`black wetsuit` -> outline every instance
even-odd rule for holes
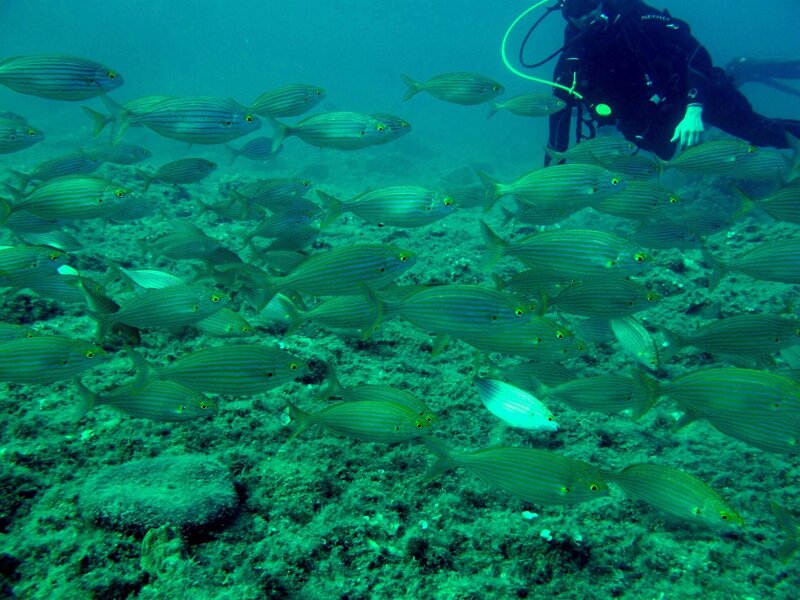
[[[787,147],[786,131],[800,138],[800,121],[768,118],[755,112],[724,70],[713,66],[709,53],[692,35],[688,24],[636,0],[603,0],[603,13],[609,18],[606,23],[599,22],[583,32],[569,23],[565,32],[565,47],[555,68],[554,80],[570,88],[575,82],[575,91],[583,95],[583,108],[598,125],[615,125],[627,139],[665,159],[673,156],[676,146],[670,140],[689,103],[703,104],[703,121],[758,146]],[[570,127],[573,110],[578,104],[574,97],[558,89],[554,93],[568,102],[568,108],[550,117],[550,147],[558,151],[566,151],[570,142]],[[602,103],[611,108],[611,114],[605,118],[597,114],[596,107]]]

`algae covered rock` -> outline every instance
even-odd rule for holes
[[[118,530],[142,532],[169,524],[186,531],[194,531],[219,523],[234,512],[239,500],[229,471],[225,465],[216,460],[203,455],[184,455],[180,456],[165,456],[134,461],[106,468],[88,479],[82,487],[79,498],[79,506],[84,516],[104,526]]]

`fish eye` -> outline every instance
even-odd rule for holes
[[[249,123],[252,122],[253,122],[254,119],[253,119],[252,115],[248,114],[246,115],[245,116],[245,121]]]
[[[418,430],[419,429],[423,428],[423,423],[419,421],[415,422],[415,426]]]
[[[217,294],[213,294],[211,297],[211,301],[214,303],[216,303],[220,301],[221,300],[221,296]]]
[[[289,365],[289,369],[292,371],[296,371],[299,367],[297,363],[290,363]]]
[[[643,262],[645,259],[645,255],[644,255],[640,253],[636,253],[634,256],[634,259],[638,262]]]
[[[192,307],[192,312],[197,312],[199,310],[200,306],[196,304],[195,303]]]
[[[199,408],[202,410],[209,408],[209,404],[206,402],[204,401],[199,403]]]
[[[114,71],[109,71],[107,74],[107,76],[111,79],[115,79],[117,75]]]
[[[32,129],[28,129],[27,132],[28,135],[31,136],[35,136],[36,134],[36,130]]]
[[[115,196],[118,198],[123,198],[127,195],[125,191],[123,190],[118,190],[115,192]]]
[[[752,154],[756,152],[757,152],[757,148],[751,145],[752,146],[748,146],[747,151],[747,153]]]
[[[551,422],[555,420],[553,416],[552,415],[548,415],[547,420]]]
[[[400,260],[401,262],[405,262],[408,260],[408,256],[404,254],[401,254],[400,256]]]
[[[728,521],[730,518],[728,514],[726,513],[721,513],[721,515],[720,516],[723,521]]]
[[[594,483],[590,485],[590,489],[592,492],[596,492],[599,491],[599,486],[596,484]]]
[[[534,341],[537,345],[538,344],[542,342],[542,338],[540,337],[536,337],[535,339],[534,337]]]
[[[57,260],[61,257],[60,253],[57,252],[53,252],[49,254],[50,261],[51,260]]]
[[[616,186],[620,184],[621,182],[620,178],[615,177],[611,179],[611,181],[612,185]]]
[[[515,311],[515,316],[520,317],[524,315],[524,310],[521,308],[516,308]]]
[[[670,196],[669,198],[669,202],[670,204],[674,204],[678,203],[679,199],[675,196]]]
[[[452,199],[448,198],[446,198],[443,202],[445,206],[449,206],[453,204],[453,203]]]
[[[90,359],[94,358],[95,356],[95,352],[92,350],[87,350],[84,354],[85,358]]]
[[[556,332],[556,338],[559,339],[563,339],[567,336],[560,330]]]

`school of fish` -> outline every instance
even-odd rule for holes
[[[717,255],[706,239],[747,215],[758,213],[790,226],[800,224],[800,143],[792,138],[794,156],[727,138],[704,142],[665,162],[652,157],[611,135],[583,141],[564,153],[551,153],[554,163],[503,182],[489,173],[476,172],[473,188],[443,189],[413,181],[391,187],[369,188],[352,198],[338,198],[305,179],[254,179],[221,192],[213,205],[192,194],[192,185],[208,179],[218,167],[210,160],[189,156],[145,169],[135,166],[152,156],[148,149],[123,141],[127,131],[136,126],[187,144],[221,145],[234,160],[270,161],[292,137],[312,146],[348,151],[389,143],[413,131],[402,117],[341,110],[308,114],[327,94],[315,85],[289,84],[263,93],[247,106],[230,98],[153,96],[118,102],[123,74],[90,59],[53,53],[0,59],[0,84],[14,91],[57,101],[99,100],[102,106],[83,108],[96,137],[108,134],[108,142],[50,158],[31,170],[7,169],[0,190],[0,223],[7,245],[0,247],[0,283],[6,295],[21,292],[76,305],[97,325],[92,339],[75,339],[16,323],[0,323],[0,382],[35,386],[72,382],[78,418],[102,404],[137,418],[174,422],[210,416],[224,403],[216,395],[252,397],[309,375],[313,356],[295,356],[257,329],[275,314],[287,338],[308,324],[367,340],[392,318],[433,335],[432,353],[444,353],[453,340],[475,349],[472,381],[488,413],[512,426],[551,435],[560,430],[551,406],[621,415],[639,421],[656,403],[669,401],[681,412],[675,431],[702,419],[722,433],[764,452],[800,456],[800,324],[791,305],[774,314],[750,312],[714,319],[695,331],[676,331],[640,317],[662,298],[643,278],[669,249],[699,248],[709,268],[709,293],[733,272],[760,281],[800,284],[800,236],[764,241],[732,257]],[[583,503],[609,494],[609,484],[675,521],[715,528],[743,527],[744,520],[718,491],[697,476],[658,462],[629,464],[615,471],[547,450],[523,447],[491,447],[468,451],[455,450],[435,432],[438,418],[427,403],[406,391],[382,385],[342,386],[330,363],[317,400],[340,399],[313,413],[301,408],[304,398],[288,404],[293,438],[316,425],[332,433],[375,443],[421,442],[436,458],[427,480],[456,467],[509,494],[542,505]],[[425,258],[410,248],[382,243],[357,243],[327,247],[313,244],[346,212],[373,228],[423,228],[457,211],[470,211],[486,249],[480,264],[490,284],[403,285],[399,280]],[[82,222],[101,218],[109,237],[116,223],[157,218],[160,207],[145,194],[156,185],[186,186],[197,211],[193,217],[169,219],[172,232],[140,243],[143,258],[118,265],[81,246]],[[424,91],[438,100],[526,117],[545,117],[566,107],[549,94],[527,94],[499,103],[504,86],[478,73],[454,71],[421,82],[402,74],[408,100]],[[736,179],[738,207],[730,216],[700,209],[668,188],[662,176],[666,170]],[[165,364],[147,343],[151,330],[178,331],[187,328],[222,342],[179,355]],[[0,111],[0,154],[20,153],[47,139],[25,116]],[[612,344],[634,365],[628,373],[581,374],[574,360],[591,352],[594,344]],[[102,391],[89,390],[80,377],[118,355],[129,360],[135,375]],[[769,507],[786,539],[777,556],[785,562],[800,546],[800,520],[770,499]],[[195,217],[211,211],[219,221],[248,224],[237,248],[204,232]],[[564,218],[591,209],[627,224],[617,230],[561,228]],[[665,366],[689,347],[712,356],[707,366],[669,377]],[[129,171],[140,186],[120,185],[100,174],[105,164]],[[482,217],[506,196],[503,231],[492,229]],[[200,263],[192,278],[183,269],[155,268],[155,264]],[[264,123],[275,132],[234,147],[230,142],[259,132]],[[498,367],[497,355],[525,359],[514,368]],[[744,190],[752,181],[770,189],[759,198]],[[270,240],[265,252],[254,245],[254,238]],[[515,235],[512,223],[524,227],[528,235]]]

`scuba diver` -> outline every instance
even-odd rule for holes
[[[757,146],[788,147],[787,133],[800,138],[800,121],[767,117],[755,112],[737,86],[751,80],[776,85],[775,78],[800,78],[800,61],[778,63],[738,59],[729,64],[730,74],[713,64],[708,51],[693,37],[687,24],[638,0],[563,0],[559,5],[567,22],[564,45],[554,71],[555,95],[569,103],[567,108],[550,116],[549,148],[561,152],[568,149],[573,108],[577,113],[577,140],[582,139],[582,125],[589,126],[589,137],[594,137],[596,126],[615,125],[626,139],[664,159],[671,158],[676,149],[700,143],[706,123]]]

